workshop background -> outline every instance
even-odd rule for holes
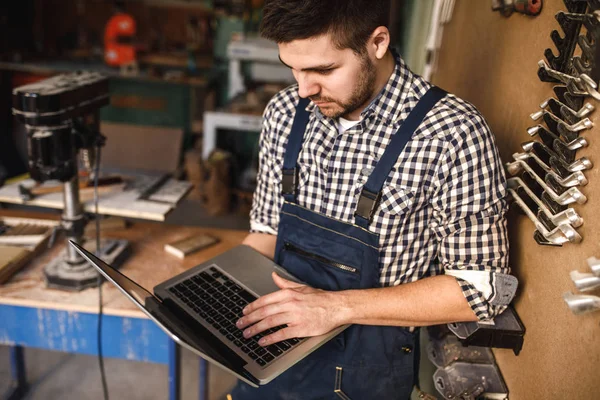
[[[294,80],[289,70],[279,63],[276,45],[256,38],[261,16],[262,0],[76,0],[24,0],[0,3],[0,395],[12,399],[101,399],[102,386],[97,357],[98,291],[93,282],[70,283],[71,288],[48,287],[48,267],[64,249],[69,232],[60,233],[64,186],[54,181],[36,185],[27,165],[32,157],[26,128],[13,107],[13,89],[61,74],[85,71],[108,77],[109,104],[98,108],[93,124],[107,139],[99,157],[102,174],[99,187],[98,218],[81,227],[87,236],[95,237],[97,220],[103,238],[128,241],[131,250],[121,270],[147,289],[240,243],[246,233],[257,169],[258,138],[262,112],[270,97]],[[600,70],[600,0],[392,0],[390,14],[393,43],[413,71],[474,104],[485,117],[496,137],[509,179],[511,268],[520,281],[517,297],[497,325],[459,324],[422,331],[421,391],[412,398],[465,399],[599,399],[600,341],[600,236],[596,202],[600,193],[596,139]],[[187,350],[181,350],[115,289],[103,284],[103,350],[108,390],[112,398],[147,399],[223,399],[236,378],[207,364]],[[80,213],[95,214],[93,178],[79,170]],[[218,238],[218,242],[204,249],[184,249],[182,240],[208,237]]]

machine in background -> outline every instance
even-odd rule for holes
[[[96,161],[105,140],[104,136],[99,132],[99,108],[109,104],[109,80],[101,74],[90,72],[77,72],[60,75],[31,84],[19,87],[13,90],[13,113],[25,125],[28,137],[29,168],[32,179],[40,183],[53,180],[63,182],[64,209],[59,230],[64,231],[68,240],[84,245],[89,249],[96,249],[95,243],[86,243],[83,236],[84,228],[87,222],[79,196],[79,157],[84,168],[89,171],[90,179],[94,179]],[[66,246],[65,250],[45,267],[45,276],[48,287],[70,290],[80,290],[98,285],[97,272],[70,246]],[[106,240],[101,243],[98,255],[117,265],[121,264],[127,256],[129,246],[126,240]]]

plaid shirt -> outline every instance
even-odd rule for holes
[[[380,235],[379,252],[380,285],[385,286],[397,285],[444,273],[455,277],[471,307],[480,320],[489,319],[501,312],[510,301],[499,276],[508,273],[508,245],[505,215],[507,208],[505,175],[493,135],[483,118],[473,105],[449,94],[431,110],[399,157],[384,186],[380,203],[369,228]],[[307,108],[311,113],[298,163],[300,167],[297,201],[300,205],[313,211],[344,222],[353,223],[359,193],[393,135],[431,85],[421,77],[411,72],[400,57],[396,56],[396,68],[381,93],[362,113],[360,123],[339,135],[336,120],[324,116],[312,102]],[[281,193],[281,174],[285,150],[299,98],[297,84],[277,93],[265,109],[263,127],[260,139],[259,174],[251,212],[251,232],[276,234],[283,200]]]

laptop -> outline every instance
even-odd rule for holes
[[[175,342],[254,387],[266,384],[347,328],[349,324],[339,327],[327,334],[308,338],[295,338],[265,347],[259,346],[257,342],[263,336],[283,327],[277,327],[249,339],[244,338],[240,329],[234,324],[242,315],[242,308],[259,297],[279,290],[270,275],[274,271],[284,278],[298,282],[298,280],[268,258],[246,245],[240,245],[155,286],[151,293],[73,241],[68,242],[109,281],[115,285],[151,319]]]

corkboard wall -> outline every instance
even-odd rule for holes
[[[600,257],[600,109],[591,115],[596,127],[583,133],[590,143],[590,147],[578,151],[578,156],[588,156],[596,166],[585,173],[591,183],[581,189],[588,199],[588,203],[574,207],[584,219],[584,225],[578,230],[585,240],[579,245],[568,244],[561,248],[538,246],[533,239],[534,225],[524,216],[512,211],[509,217],[511,241],[511,267],[521,283],[515,306],[527,330],[524,346],[520,355],[516,356],[509,350],[495,350],[496,358],[510,391],[510,400],[549,399],[600,399],[600,312],[574,317],[562,299],[563,292],[576,291],[568,273],[574,269],[589,272],[585,259],[591,256]],[[438,69],[432,81],[443,88],[471,102],[482,112],[496,136],[501,155],[505,162],[511,160],[511,154],[520,150],[520,143],[531,139],[525,129],[534,124],[528,115],[539,109],[539,103],[553,95],[552,84],[540,82],[537,76],[537,61],[544,58],[543,53],[546,48],[554,48],[549,33],[554,29],[560,29],[554,17],[557,11],[566,9],[561,0],[544,0],[543,12],[537,18],[514,14],[508,18],[491,11],[491,1],[457,0],[452,21],[445,27]],[[598,109],[600,104],[589,99]],[[590,294],[600,295],[599,291]]]

